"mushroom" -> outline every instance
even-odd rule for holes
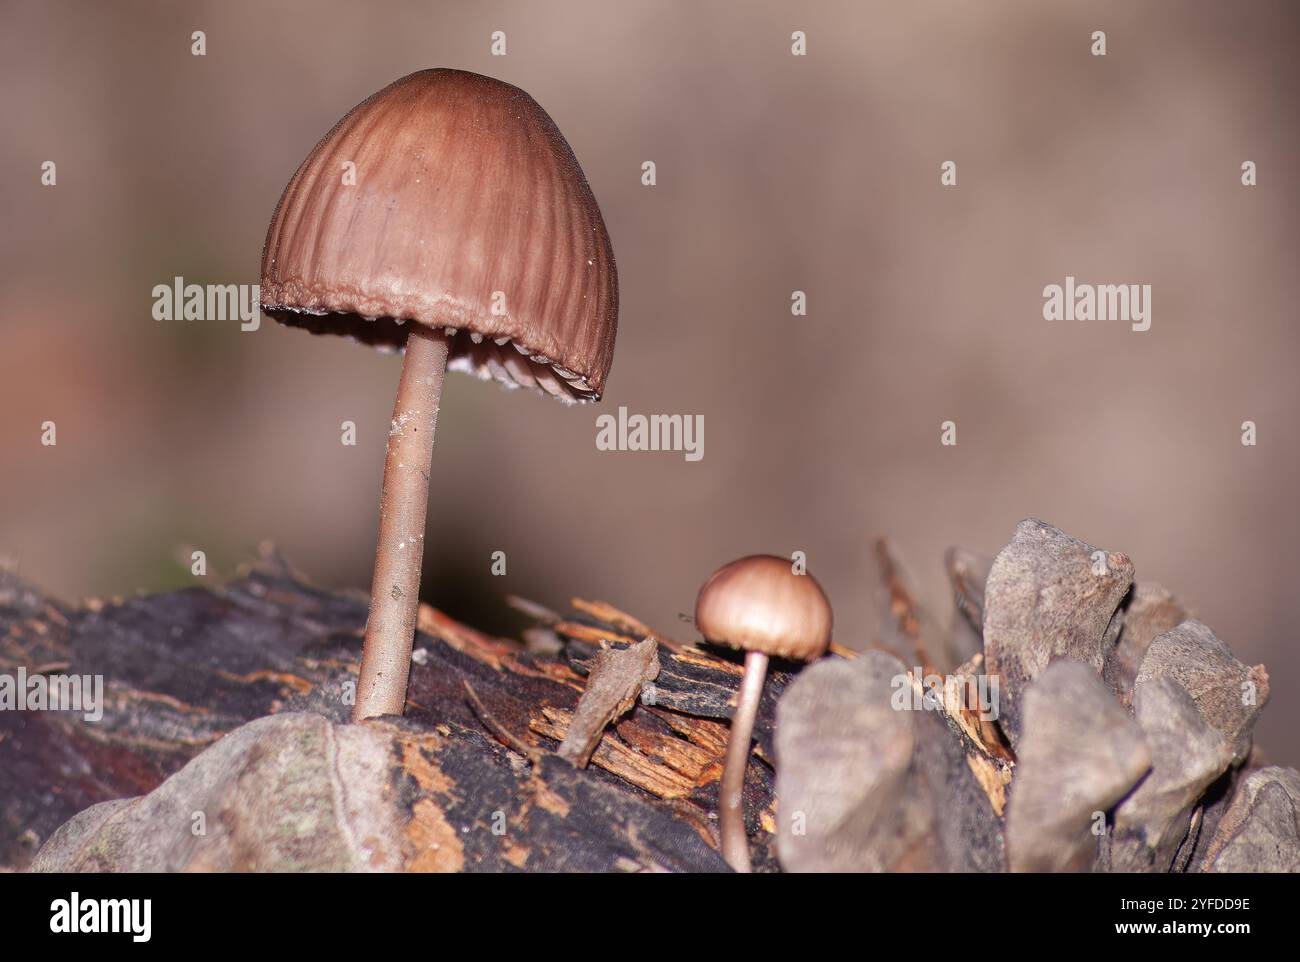
[[[572,403],[599,400],[612,359],[617,323],[617,279],[612,250],[598,206],[572,151],[550,117],[527,93],[500,81],[460,70],[423,70],[396,81],[354,108],[317,144],[285,188],[268,231],[261,267],[262,309],[277,321],[316,333],[338,333],[382,349],[406,350],[388,441],[372,591],[353,720],[403,712],[417,614],[433,438],[445,369],[459,370]]]
[[[831,642],[832,610],[825,594],[812,575],[796,573],[790,560],[770,555],[755,555],[736,560],[718,569],[700,589],[695,608],[696,626],[706,640],[747,651],[738,701],[732,721],[720,791],[720,831],[723,857],[736,872],[750,872],[750,858],[743,814],[743,788],[753,728],[764,684],[769,656],[811,661],[824,654]]]

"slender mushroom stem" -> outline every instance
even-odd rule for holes
[[[419,592],[433,442],[449,347],[448,337],[421,324],[411,325],[388,441],[380,508],[379,531],[369,613],[352,721],[379,716],[403,714],[412,648],[418,615]]]
[[[732,720],[720,791],[720,825],[722,854],[727,863],[738,873],[747,873],[751,871],[748,839],[744,823],[743,800],[744,779],[750,752],[750,743],[767,671],[768,656],[762,652],[750,651],[746,656],[744,672],[736,710]]]

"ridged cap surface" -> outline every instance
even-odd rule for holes
[[[612,359],[617,323],[617,275],[611,247],[598,206],[571,149],[545,111],[527,93],[501,81],[462,71],[439,69],[414,73],[391,84],[350,111],[317,145],[287,185],[270,225],[261,263],[262,308],[279,321],[320,333],[343,334],[376,346],[401,347],[412,323],[455,330],[447,366],[512,385],[536,388],[564,400],[595,400],[601,395]],[[355,165],[355,184],[345,183],[346,163]]]

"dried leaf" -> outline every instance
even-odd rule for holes
[[[1242,780],[1209,845],[1200,870],[1208,872],[1300,872],[1300,778],[1300,772],[1292,768],[1269,767],[1251,772]]]
[[[1248,667],[1236,659],[1229,648],[1207,627],[1198,621],[1190,620],[1155,638],[1151,643],[1137,675],[1136,685],[1140,686],[1156,677],[1171,677],[1188,692],[1204,720],[1227,739],[1233,751],[1234,763],[1245,761],[1250,749],[1252,732],[1257,718],[1269,695],[1269,678],[1263,666]]]
[[[1126,707],[1132,706],[1134,684],[1138,670],[1151,642],[1156,636],[1171,630],[1193,616],[1171,592],[1155,583],[1138,581],[1133,587],[1124,608],[1124,622],[1116,646],[1107,653],[1103,673],[1104,678]]]
[[[914,747],[913,712],[895,710],[891,704],[891,681],[906,672],[901,662],[884,652],[869,651],[853,661],[830,659],[813,664],[791,683],[778,705],[776,734],[778,818],[777,853],[786,871],[882,871],[894,868],[909,844],[904,797]]]
[[[1202,719],[1190,695],[1170,677],[1148,679],[1138,686],[1134,698],[1136,720],[1143,732],[1152,760],[1152,773],[1116,808],[1110,868],[1116,871],[1168,871],[1189,829],[1193,809],[1208,787],[1230,767],[1233,752],[1225,739]]]
[[[1133,579],[1133,567],[1126,555],[1096,549],[1035,518],[1019,522],[1013,540],[996,557],[985,587],[984,633],[988,670],[1001,675],[1000,722],[1015,749],[1022,731],[1021,701],[1029,684],[1060,657],[1088,665],[1100,676],[1108,647],[1114,644],[1123,620],[1116,612]]]
[[[1027,689],[1024,700],[1024,732],[1007,812],[1007,851],[1011,871],[1078,871],[1090,869],[1096,855],[1104,814],[1127,793],[1149,768],[1151,759],[1138,726],[1106,688],[1092,666],[1062,659],[1049,665]]]

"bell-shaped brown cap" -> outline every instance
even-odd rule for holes
[[[695,618],[698,630],[709,641],[786,658],[812,660],[825,653],[831,641],[832,609],[825,594],[811,574],[794,574],[791,560],[768,555],[754,555],[731,562],[714,573],[700,590],[696,603]]]
[[[402,347],[412,322],[438,329],[454,328],[448,367],[544,391],[563,400],[596,400],[601,395],[612,359],[617,323],[617,275],[611,247],[598,206],[570,147],[545,111],[526,93],[501,81],[458,70],[434,69],[407,75],[355,107],[317,145],[287,185],[270,225],[261,264],[262,309],[279,321],[320,333],[340,333],[377,346]]]

